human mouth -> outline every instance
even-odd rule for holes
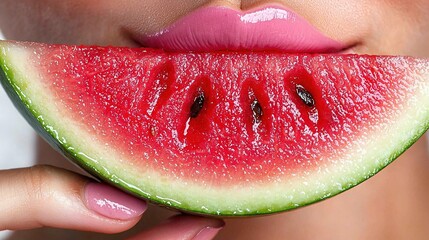
[[[245,12],[221,6],[214,6],[199,9],[181,18],[169,26],[157,32],[150,34],[136,36],[136,40],[144,47],[159,48],[169,51],[220,51],[224,50],[239,51],[251,50],[252,51],[278,51],[294,53],[324,53],[343,52],[347,46],[328,37],[323,34],[307,21],[299,15],[288,9],[277,6],[267,6],[254,9]]]

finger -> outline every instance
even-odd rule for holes
[[[141,217],[147,206],[145,202],[136,199],[120,191],[106,185],[93,182],[82,176],[63,169],[47,166],[39,166],[30,168],[0,171],[0,219],[0,230],[8,229],[10,230],[29,229],[43,226],[108,233],[114,233],[124,231],[135,225]]]
[[[153,228],[139,234],[129,239],[130,240],[143,240],[147,239],[156,240],[209,240],[214,238],[217,234],[224,226],[224,222],[220,219],[212,219],[200,217],[184,215],[179,215],[171,218],[166,222]]]

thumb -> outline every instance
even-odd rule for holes
[[[125,231],[136,224],[147,207],[146,203],[122,192],[106,185],[93,182],[87,178],[63,169],[47,166],[38,166],[30,168],[0,171],[0,215],[0,230],[15,230],[36,228],[45,226],[49,227],[108,233],[113,233]]]

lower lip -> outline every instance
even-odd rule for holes
[[[345,45],[327,37],[320,32],[313,26],[304,19],[295,13],[289,10],[275,6],[276,7],[266,7],[246,12],[239,11],[224,7],[210,7],[199,9],[173,23],[172,25],[156,33],[148,35],[137,36],[137,41],[142,45],[146,47],[159,48],[169,51],[213,51],[228,50],[239,51],[243,50],[262,51],[277,51],[298,53],[302,52],[311,53],[322,53],[339,52],[345,49]]]

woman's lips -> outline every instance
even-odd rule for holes
[[[229,50],[241,51],[242,50],[262,51],[305,52],[309,53],[318,52],[339,52],[345,49],[345,45],[338,42],[325,36],[307,21],[292,11],[276,6],[268,6],[244,12],[235,10],[225,7],[208,7],[197,10],[185,16],[166,28],[154,34],[137,36],[137,41],[142,45],[146,47],[157,48],[161,48],[167,51],[206,51]]]

